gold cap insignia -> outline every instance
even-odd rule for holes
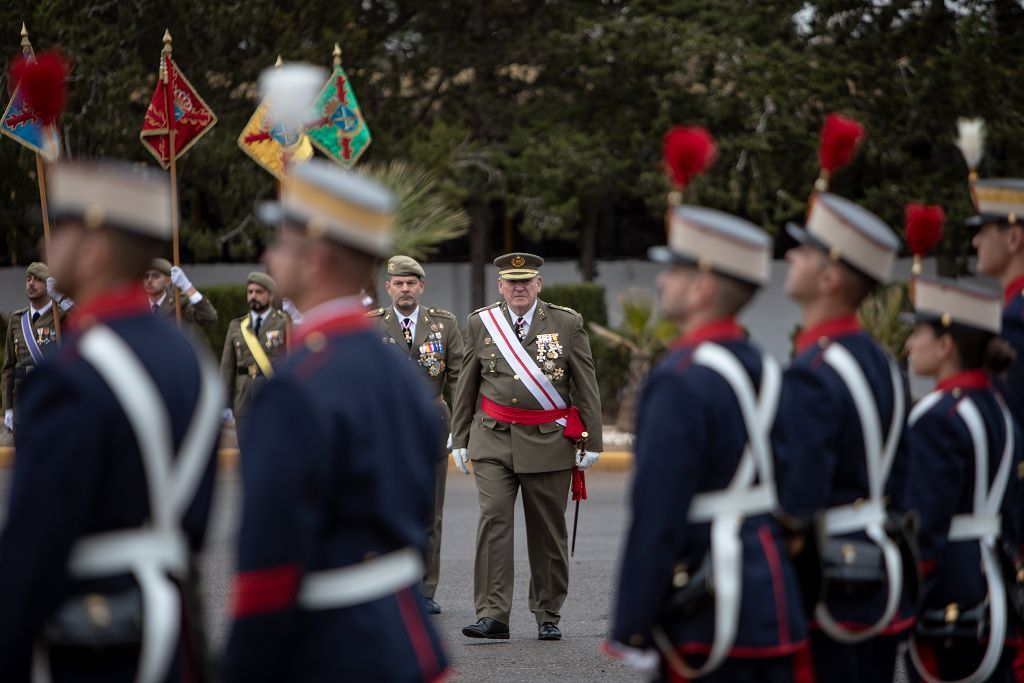
[[[512,258],[510,264],[515,268],[520,268],[524,266],[526,262],[524,258],[520,255],[517,255]]]

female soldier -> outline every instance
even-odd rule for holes
[[[1019,433],[1001,395],[992,388],[992,376],[1007,370],[1013,351],[997,336],[1000,330],[1000,296],[961,282],[920,277],[914,281],[915,329],[906,344],[913,373],[937,379],[936,390],[917,403],[909,418],[907,504],[919,514],[920,569],[924,583],[916,628],[909,649],[918,676],[925,681],[1013,681],[1012,666],[1016,619],[1007,603],[1007,586],[1002,573],[1002,548],[1019,546],[1017,466],[1021,456]]]

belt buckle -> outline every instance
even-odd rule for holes
[[[253,363],[248,366],[248,373],[251,378],[257,378],[259,374],[259,369],[257,363]]]

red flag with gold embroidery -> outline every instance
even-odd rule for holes
[[[140,135],[141,141],[156,158],[163,168],[168,168],[171,160],[169,138],[169,132],[173,131],[175,159],[180,158],[216,123],[217,118],[189,81],[181,72],[171,56],[169,35],[165,34],[165,47],[161,54],[161,62],[157,85],[148,108]],[[167,121],[173,121],[169,129]]]

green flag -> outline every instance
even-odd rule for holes
[[[351,168],[370,144],[371,134],[363,116],[348,78],[341,66],[336,65],[332,74],[314,104],[316,122],[308,128],[307,133],[313,144],[324,153],[346,168]]]

